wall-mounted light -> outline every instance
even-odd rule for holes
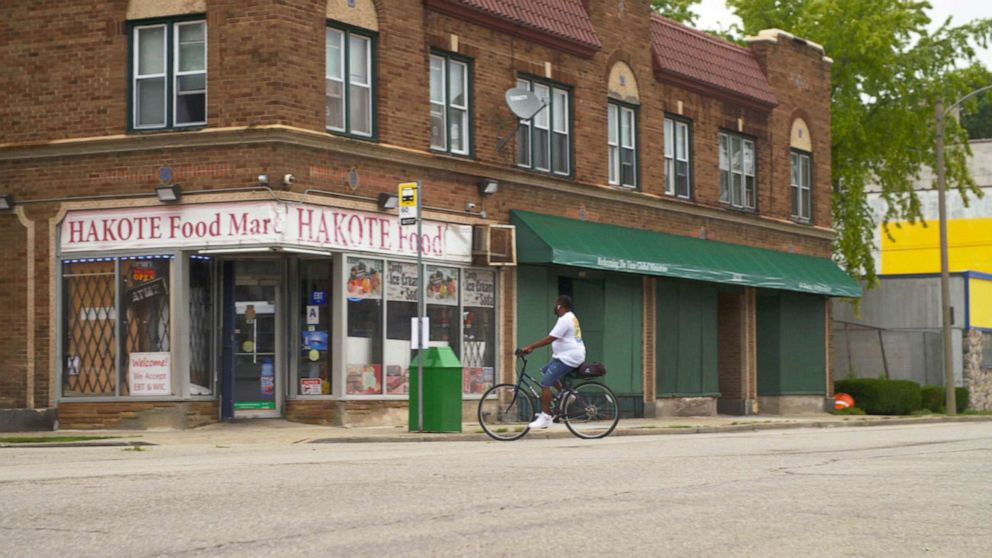
[[[498,192],[499,188],[499,183],[495,180],[490,179],[486,179],[479,183],[479,188],[480,194],[485,196],[494,194]]]
[[[261,174],[257,176],[257,181],[259,185],[266,186],[269,184],[269,176],[266,174]]]
[[[172,185],[168,185],[156,187],[156,195],[160,202],[177,202],[181,197],[181,187],[177,183]]]
[[[14,197],[9,194],[0,195],[0,211],[4,211],[8,210],[13,209],[15,204]]]
[[[378,194],[378,204],[380,208],[386,210],[395,209],[398,205],[398,196],[395,194],[387,193],[383,192]]]

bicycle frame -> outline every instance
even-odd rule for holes
[[[535,399],[539,402],[541,401],[541,393],[545,387],[540,382],[526,373],[528,359],[522,356],[518,356],[523,364],[519,372],[513,399],[511,401],[509,406],[516,402],[516,397],[525,387]],[[556,398],[553,402],[552,414],[556,417],[560,415],[561,411],[559,407],[561,399],[557,396],[568,389],[567,379],[567,375],[555,386],[556,392]]]

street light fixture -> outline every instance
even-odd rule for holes
[[[954,376],[949,278],[949,265],[945,189],[944,131],[945,121],[948,114],[970,98],[992,89],[992,84],[973,91],[952,104],[945,110],[941,98],[936,101],[936,157],[938,192],[940,257],[941,261],[941,291],[943,354],[945,377],[945,412],[950,415],[956,415],[956,400]]]

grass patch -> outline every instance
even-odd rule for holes
[[[857,407],[851,407],[847,408],[839,409],[834,409],[830,411],[831,414],[836,415],[866,415],[866,411],[864,409]]]
[[[32,437],[0,437],[0,444],[26,444],[49,443],[59,443],[76,442],[111,439],[120,437],[116,436],[34,436]]]
[[[677,424],[670,424],[672,425],[667,425],[666,428],[673,428],[678,429],[693,428],[693,426],[691,425]]]
[[[977,410],[969,409],[959,413],[960,415],[975,416],[992,416],[992,411],[983,411]]]

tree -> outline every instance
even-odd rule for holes
[[[968,132],[969,138],[973,140],[980,139],[992,139],[992,95],[985,95],[977,99],[977,109],[971,112],[967,112],[962,115],[962,124]]]
[[[690,25],[694,25],[698,15],[690,8],[700,2],[700,0],[652,0],[652,7],[662,15],[671,19]]]
[[[927,32],[929,2],[910,0],[726,0],[742,21],[740,32],[750,36],[765,28],[780,28],[822,45],[834,61],[832,77],[832,145],[834,225],[838,232],[834,251],[849,274],[875,284],[875,266],[872,254],[874,221],[866,200],[866,185],[878,183],[889,208],[884,220],[918,220],[922,209],[911,184],[924,165],[935,165],[935,103],[939,98],[950,104],[977,87],[992,83],[992,76],[976,61],[975,45],[986,46],[992,36],[992,19],[977,20],[952,28],[949,20],[933,33]],[[970,192],[981,195],[966,167],[968,133],[951,118],[947,127],[947,184],[966,195]]]

